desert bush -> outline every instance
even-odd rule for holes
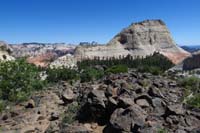
[[[39,71],[37,67],[27,63],[26,62],[24,59],[19,59],[14,61],[0,62],[0,99],[2,100],[6,100],[14,102],[20,102],[26,100],[30,95],[32,91],[39,90],[43,88],[45,84],[45,81],[42,81],[40,80]]]

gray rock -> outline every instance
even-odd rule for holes
[[[69,88],[67,88],[62,94],[62,98],[64,102],[72,102],[75,96],[75,95],[71,89]]]
[[[140,133],[157,133],[157,128],[151,127],[147,127],[149,128],[145,128],[140,131]]]
[[[150,106],[147,100],[145,99],[138,99],[137,101],[136,99],[136,104],[137,104],[142,107],[149,107]]]
[[[138,129],[139,128],[144,126],[145,124],[145,119],[147,115],[145,111],[141,109],[138,105],[133,105],[129,107],[130,108],[124,109],[120,108],[115,110],[111,116],[110,121],[112,128],[116,129],[116,130],[129,132],[134,130],[137,131]]]
[[[176,104],[174,105],[169,105],[168,108],[170,111],[178,115],[183,115],[185,111],[184,110],[182,104]]]
[[[177,133],[185,133],[187,132],[181,129],[178,129],[174,132]]]
[[[134,99],[133,99],[129,97],[119,97],[118,102],[119,100],[119,106],[123,108],[126,108],[127,107],[135,104]]]
[[[116,95],[113,93],[115,92],[115,88],[111,87],[113,86],[108,86],[106,89],[105,95],[109,97],[110,96]]]
[[[109,97],[108,101],[114,105],[117,106],[117,104],[118,104],[116,100],[111,97]]]
[[[150,87],[149,91],[148,92],[149,95],[153,97],[157,97],[164,98],[164,96],[161,91],[161,90],[156,87]]]
[[[88,95],[88,102],[91,104],[97,105],[101,105],[102,107],[106,108],[106,106],[104,102],[105,101],[107,101],[107,99],[103,90],[92,90]]]
[[[194,129],[200,127],[199,122],[200,124],[200,120],[193,116],[186,116],[185,120],[187,125],[190,127],[192,127]]]
[[[83,125],[64,125],[61,130],[60,133],[91,133],[94,132],[90,129],[89,129]]]
[[[26,103],[25,107],[28,108],[34,108],[35,107],[35,103],[33,99],[31,99]]]
[[[154,98],[153,100],[152,98],[152,102],[154,107],[154,114],[160,116],[164,114],[165,114],[165,112],[166,108],[164,103],[162,99],[158,98]]]
[[[57,112],[53,112],[52,111],[51,116],[49,120],[52,121],[60,119],[59,118],[59,114]]]

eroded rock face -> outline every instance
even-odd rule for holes
[[[21,44],[13,44],[9,46],[13,49],[12,57],[13,56],[17,58],[22,57],[28,57],[27,60],[28,62],[36,65],[37,66],[46,67],[52,62],[56,59],[67,54],[73,54],[75,48],[76,47],[72,45],[68,45],[63,43],[51,43],[53,44],[45,43],[25,43]]]
[[[179,47],[176,44],[173,40],[166,26],[163,21],[159,20],[147,20],[145,21],[131,24],[128,28],[126,28],[123,30],[118,34],[105,46],[81,46],[76,48],[75,52],[75,56],[79,58],[93,58],[97,57],[97,56],[101,58],[114,57],[118,58],[120,56],[132,55],[133,57],[137,56],[142,57],[152,54],[155,52],[159,52],[171,60],[175,64],[179,63],[184,59],[190,55],[190,54]]]
[[[58,56],[54,53],[50,52],[42,54],[32,57],[28,57],[27,59],[27,62],[33,64],[37,66],[43,67],[47,67],[51,62],[51,61],[55,60]]]
[[[66,54],[69,53],[73,53],[75,46],[71,45],[68,45],[64,43],[25,43],[21,44],[11,44],[10,46],[13,50],[12,56],[17,57],[15,58],[22,57],[33,57],[47,53],[51,52],[52,53],[56,54],[57,56],[61,56]]]
[[[72,55],[69,54],[62,56],[58,58],[52,62],[50,63],[50,67],[53,68],[67,67],[72,68],[76,67],[77,59]]]
[[[1,41],[0,42],[0,60],[6,61],[9,60],[15,60],[13,59],[15,58],[10,55],[12,50],[11,49],[5,42]]]

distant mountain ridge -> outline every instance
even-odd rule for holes
[[[32,42],[34,43],[29,43],[15,44],[11,44],[9,45],[12,49],[13,50],[12,55],[15,57],[23,57],[36,56],[42,54],[44,54],[48,52],[54,52],[59,55],[65,55],[63,54],[73,53],[73,49],[76,47],[72,45],[68,45],[64,43],[40,43]]]
[[[76,46],[72,45],[70,45],[63,43],[38,43],[35,42],[31,43],[13,44],[8,45],[11,47],[12,51],[12,56],[17,57],[15,58],[24,57],[28,57],[27,59],[29,63],[32,63],[38,66],[40,66],[45,67],[49,65],[49,63],[61,56],[68,54],[73,54]]]
[[[184,45],[186,46],[182,46],[180,47],[187,51],[191,53],[195,52],[199,50],[200,50],[200,45],[192,45],[188,46],[190,45]]]

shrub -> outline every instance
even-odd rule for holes
[[[2,100],[0,100],[0,113],[4,110],[5,106],[5,102]]]
[[[83,73],[82,71],[80,75],[81,81],[82,82],[87,82],[99,79],[102,77],[103,77],[104,73],[104,71],[103,70],[99,70],[94,68],[87,67],[89,68],[85,68],[83,71]]]
[[[73,69],[65,68],[52,68],[54,69],[49,68],[48,70],[47,68],[47,76],[48,74],[47,78],[48,82],[57,82],[62,80],[64,81],[71,80],[75,80],[79,79],[79,75],[77,71]]]
[[[185,102],[188,104],[194,107],[200,108],[200,94],[196,94],[197,95],[193,95],[195,96],[190,98]]]
[[[116,74],[119,73],[123,73],[128,72],[128,67],[125,65],[117,65],[113,66],[107,69],[106,72],[107,73],[112,73]]]
[[[168,133],[168,131],[166,129],[162,128],[158,128],[157,133]]]
[[[138,71],[141,72],[148,72],[153,74],[154,75],[158,75],[162,73],[162,71],[159,67],[155,66],[144,66],[142,67],[138,67]]]
[[[27,63],[26,62],[24,59],[19,59],[14,61],[0,62],[0,99],[9,101],[16,102],[24,101],[30,95],[32,91],[42,89],[45,84],[43,83],[45,82],[40,80],[39,71],[37,67]]]
[[[180,80],[179,83],[188,90],[193,91],[191,92],[196,92],[200,91],[200,79],[196,77],[188,77],[190,78],[185,78]]]
[[[184,87],[185,88],[184,93],[184,101],[188,104],[194,107],[200,108],[200,79],[196,77],[188,77],[190,78],[186,78],[182,79],[179,81],[180,85]],[[192,93],[194,96],[192,97],[187,97]]]

